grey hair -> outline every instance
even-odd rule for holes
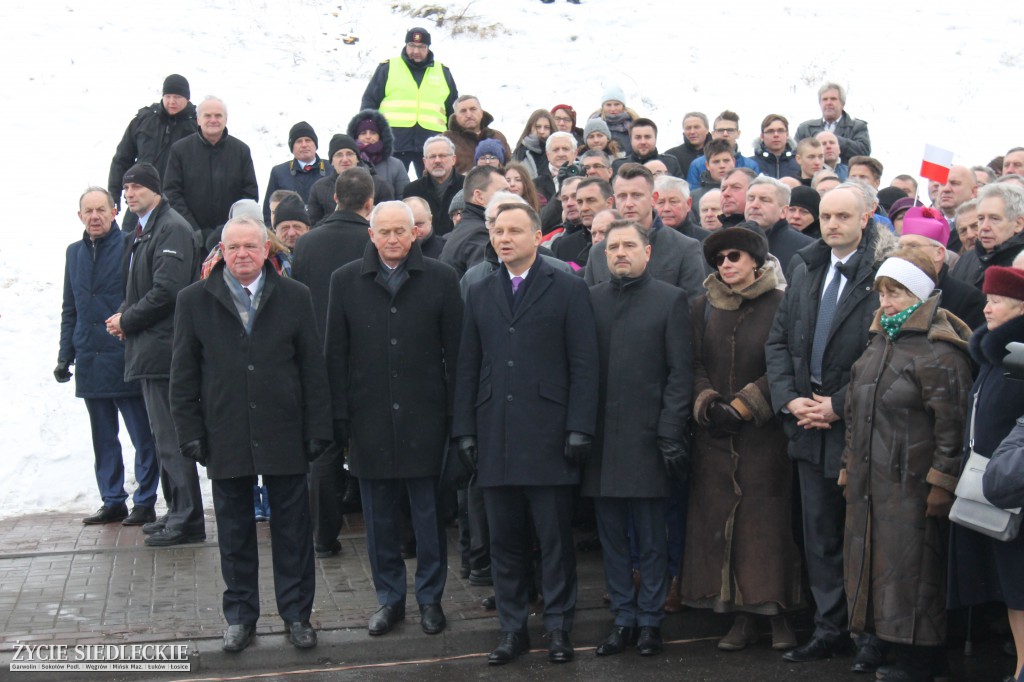
[[[107,189],[99,186],[89,186],[81,193],[79,200],[79,205],[80,209],[85,196],[91,193],[96,192],[102,193],[106,198],[109,209],[114,207],[116,203],[113,197]]]
[[[747,191],[749,192],[753,187],[761,185],[770,186],[775,192],[776,198],[780,206],[788,206],[791,198],[791,191],[789,187],[777,179],[762,175],[758,175],[750,184]]]
[[[982,172],[986,175],[987,179],[987,184],[996,181],[997,177],[995,171],[987,166],[978,165],[970,167],[971,172]]]
[[[874,202],[873,189],[864,182],[856,180],[846,180],[828,193],[842,189],[855,190],[853,193],[857,200],[858,211],[862,213],[870,211]]]
[[[436,135],[429,138],[424,142],[423,149],[423,156],[427,157],[427,149],[429,145],[438,142],[443,142],[448,146],[449,150],[452,155],[456,155],[456,148],[451,139],[443,135]]]
[[[216,96],[212,95],[207,95],[197,107],[197,114],[203,105],[209,102],[215,102],[220,103],[224,110],[225,118],[228,114],[228,110],[225,102],[220,98]]]
[[[511,192],[502,190],[494,193],[491,197],[485,209],[485,215],[498,205],[512,203],[521,203],[525,205],[529,205],[527,201],[522,197]]]
[[[402,201],[393,200],[382,202],[376,205],[372,210],[369,217],[369,222],[372,230],[376,227],[376,221],[379,213],[388,209],[400,209],[405,215],[408,221],[408,225],[411,229],[415,222],[411,207]]]
[[[402,200],[403,202],[410,206],[414,204],[418,206],[423,210],[425,210],[432,218],[432,212],[428,202],[420,196],[410,196]]]
[[[267,227],[261,219],[251,215],[243,214],[229,219],[225,224],[222,230],[221,235],[225,232],[230,225],[250,225],[258,228],[260,232],[262,241],[266,241],[269,239]],[[222,235],[221,241],[224,241]]]
[[[992,198],[999,198],[1003,200],[1005,217],[1007,221],[1012,222],[1024,215],[1024,190],[1012,184],[1002,183],[995,183],[984,186],[978,193],[979,205],[982,200]]]
[[[832,169],[824,168],[815,173],[812,178],[811,185],[812,189],[817,189],[818,184],[822,181],[829,179],[841,180],[837,174]]]
[[[701,112],[694,111],[684,114],[683,119],[683,123],[685,126],[685,120],[689,118],[697,118],[701,120],[706,128],[710,127],[709,121],[707,115]]]
[[[658,192],[679,191],[682,195],[685,201],[690,198],[689,185],[687,181],[668,175],[662,175],[655,178],[654,185],[654,189]]]
[[[576,139],[571,133],[563,131],[558,131],[550,134],[545,143],[545,150],[548,151],[552,148],[553,141],[560,139],[567,139],[574,149],[577,146]]]
[[[963,214],[972,211],[976,211],[978,207],[978,199],[976,198],[964,202],[957,207],[955,213],[956,218],[959,218]]]
[[[846,101],[846,90],[842,85],[832,82],[827,82],[821,86],[818,91],[818,96],[819,100],[826,91],[833,90],[838,91],[840,102],[845,105]]]
[[[612,162],[612,156],[601,150],[591,149],[580,155],[579,159],[581,162],[585,159],[590,158],[599,158],[606,164],[610,165]]]

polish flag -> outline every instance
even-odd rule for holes
[[[920,175],[925,178],[942,184],[946,184],[949,175],[953,160],[953,152],[930,145],[926,144],[921,168]]]

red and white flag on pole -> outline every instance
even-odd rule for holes
[[[925,178],[946,185],[952,164],[954,155],[952,151],[926,144],[921,168],[920,175]]]

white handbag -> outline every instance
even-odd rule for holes
[[[1002,509],[991,504],[983,494],[983,476],[990,460],[974,451],[974,417],[977,404],[976,396],[972,412],[969,438],[970,456],[960,476],[955,492],[956,497],[950,512],[949,519],[954,523],[1001,541],[1009,541],[1015,539],[1019,532],[1022,520],[1021,507],[1013,509]]]

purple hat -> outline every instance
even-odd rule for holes
[[[950,233],[948,222],[937,209],[926,207],[911,207],[905,214],[902,227],[902,235],[912,234],[923,236],[936,242],[943,246],[947,245]]]
[[[362,131],[371,130],[375,132],[379,135],[380,131],[378,124],[373,119],[368,117],[361,120],[357,125],[355,131],[355,135],[358,136]]]
[[[890,221],[894,221],[898,216],[912,207],[925,205],[921,201],[915,198],[905,196],[893,202],[888,211],[888,216]]]
[[[482,155],[486,154],[490,154],[496,157],[501,165],[505,165],[505,155],[504,150],[500,142],[493,138],[488,138],[480,141],[475,150],[474,159],[474,163],[477,163]]]

